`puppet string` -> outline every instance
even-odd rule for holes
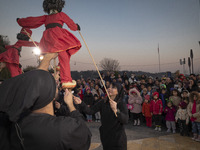
[[[82,39],[83,40],[86,47],[89,53],[89,55],[90,55],[95,66],[99,76],[103,85],[109,99],[110,101],[111,99],[108,92],[102,77],[98,68],[92,55],[89,49],[89,48],[86,43],[80,31],[78,31]],[[117,116],[116,112],[115,115]]]

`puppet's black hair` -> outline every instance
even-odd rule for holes
[[[44,12],[49,14],[50,12],[50,10],[58,10],[56,11],[61,12],[63,7],[64,7],[65,3],[65,1],[63,0],[44,0],[43,4],[43,8]]]
[[[20,33],[17,34],[17,39],[20,40],[29,41],[29,37],[27,35]]]

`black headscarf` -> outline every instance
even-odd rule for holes
[[[56,85],[55,81],[53,77],[49,72],[42,70],[34,70],[15,77],[7,80],[3,82],[0,86],[0,111],[5,113],[9,116],[9,120],[13,122],[17,122],[18,119],[20,119],[20,115],[25,112],[27,111],[31,111],[42,108],[51,102],[55,96],[56,86]]]

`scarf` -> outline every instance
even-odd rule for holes
[[[193,105],[192,110],[192,114],[195,114],[196,112],[196,101],[195,99]],[[196,119],[197,118],[191,117],[191,121],[194,122]]]

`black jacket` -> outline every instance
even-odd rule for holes
[[[101,100],[93,106],[91,107],[87,107],[85,103],[83,103],[82,101],[81,106],[83,110],[86,114],[94,114],[99,111],[100,111],[101,117],[101,122],[102,124],[99,130],[100,130],[100,136],[103,147],[104,150],[126,150],[127,148],[127,139],[125,131],[124,124],[127,124],[128,122],[128,111],[126,105],[123,101],[118,102],[117,107],[120,111],[121,112],[117,113],[117,118],[115,115],[113,111],[110,106],[110,104],[107,100],[107,102],[104,102],[104,100]]]

